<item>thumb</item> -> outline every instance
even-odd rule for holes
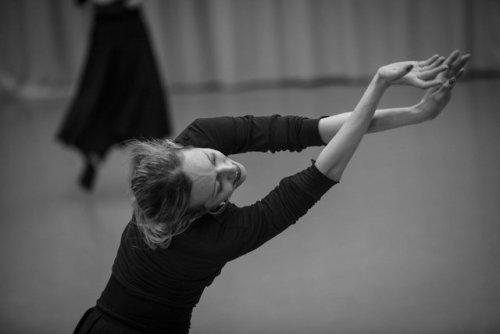
[[[398,69],[397,69],[393,75],[394,75],[393,80],[397,80],[403,77],[407,74],[412,70],[413,66],[411,63],[410,65],[404,66],[402,66]]]
[[[456,81],[456,77],[452,77],[440,86],[434,93],[435,96],[440,96],[444,94],[450,94],[455,85]]]
[[[442,87],[443,88],[447,90],[451,90],[455,85],[456,81],[456,78],[454,77],[452,77],[443,84]]]

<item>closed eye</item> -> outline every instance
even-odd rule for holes
[[[222,187],[221,182],[217,179],[216,178],[215,185],[215,190],[214,194],[216,195],[220,193],[222,189]]]
[[[215,181],[214,190],[214,194],[215,196],[222,192],[223,191],[223,187],[218,174]],[[216,167],[217,163],[218,156],[214,153],[212,154],[210,154],[210,160],[213,166]]]
[[[214,181],[214,185],[212,195],[214,197],[219,193],[221,189],[221,185],[217,178],[217,176]],[[216,158],[215,154],[211,154],[204,152],[204,153],[213,167],[215,168],[216,166]]]
[[[215,167],[216,165],[216,159],[215,154],[206,154],[211,164]]]

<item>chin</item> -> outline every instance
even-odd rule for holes
[[[240,164],[239,166],[241,171],[241,174],[239,182],[238,181],[238,186],[242,184],[246,179],[247,175],[247,171],[245,167],[244,166]]]

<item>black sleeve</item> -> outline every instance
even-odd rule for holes
[[[220,227],[217,238],[217,243],[223,247],[228,261],[236,258],[257,248],[264,243],[280,233],[300,218],[320,199],[322,195],[336,183],[325,176],[314,165],[294,175],[282,179],[277,187],[261,200],[252,205],[240,208],[232,206],[220,218]]]
[[[260,117],[251,116],[231,117],[201,118],[194,120],[175,140],[183,145],[216,149],[227,155],[252,151],[268,152],[274,152],[283,150],[298,151],[311,146],[319,146],[323,145],[318,129],[319,120],[296,116],[288,116],[272,115],[274,116]]]

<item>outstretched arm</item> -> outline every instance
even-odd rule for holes
[[[446,105],[449,100],[442,100],[445,95],[436,93],[440,86],[438,85],[428,89],[421,101],[418,104],[406,107],[383,109],[376,110],[367,130],[367,133],[374,133],[416,124],[433,119],[439,115]],[[459,50],[454,50],[442,63],[441,58],[432,57],[427,60],[419,63],[424,64],[431,64],[426,67],[420,66],[420,73],[414,69],[403,78],[413,77],[405,81],[414,81],[417,87],[421,87],[422,83],[417,81],[427,77],[433,83],[443,83],[454,77],[458,79],[464,71],[464,67],[470,58],[470,54],[460,55]],[[352,112],[346,112],[321,119],[318,126],[319,133],[324,143],[328,143],[335,135],[350,116]],[[430,76],[429,73],[434,73],[435,77]]]
[[[413,65],[398,63],[393,66],[391,65],[384,66],[379,69],[361,98],[354,110],[337,133],[328,143],[319,155],[316,161],[316,166],[318,170],[332,180],[339,181],[348,163],[359,145],[363,136],[366,132],[371,121],[376,108],[383,94],[392,82],[401,78],[412,70]]]
[[[317,169],[329,178],[338,181],[358,146],[363,136],[366,132],[371,122],[376,108],[384,92],[391,84],[395,84],[406,81],[410,84],[412,83],[404,77],[410,74],[414,65],[412,62],[400,62],[384,66],[379,69],[361,98],[354,110],[339,130],[328,143],[318,156],[316,163]],[[445,105],[449,98],[449,93],[455,82],[456,78],[453,78],[443,83],[440,88],[435,89],[429,93],[430,100],[435,101],[443,100]],[[447,98],[440,98],[441,95],[447,96]],[[441,77],[438,83],[443,82]],[[415,87],[420,87],[416,83]]]

